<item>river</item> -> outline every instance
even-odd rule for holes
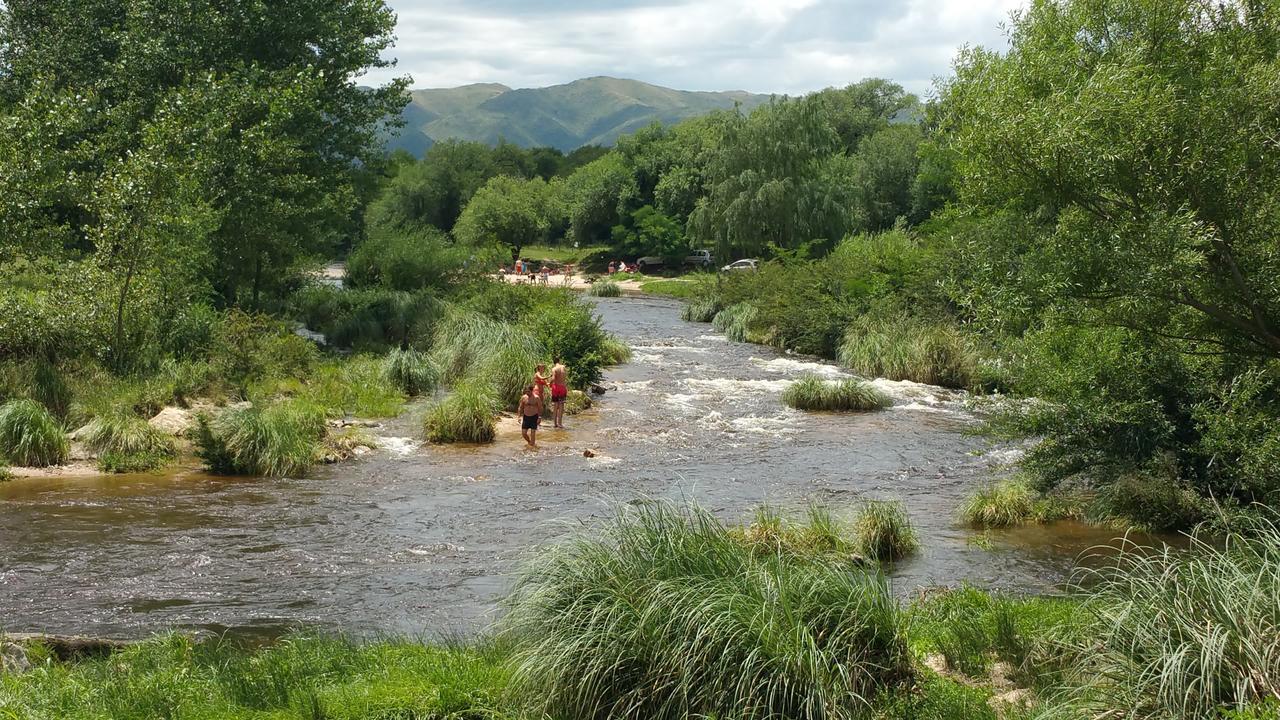
[[[567,420],[568,430],[543,432],[540,452],[524,451],[512,430],[496,445],[479,448],[420,446],[416,411],[384,426],[383,450],[346,464],[322,467],[303,479],[218,478],[192,471],[155,475],[24,480],[0,484],[0,629],[130,637],[174,627],[270,636],[290,627],[315,625],[360,634],[458,635],[479,631],[498,613],[498,603],[522,557],[612,512],[615,504],[656,497],[693,498],[729,521],[745,521],[761,503],[794,510],[816,501],[840,513],[868,498],[903,499],[922,539],[921,554],[891,567],[893,590],[904,597],[920,588],[962,582],[1029,592],[1054,591],[1080,552],[1111,537],[1111,532],[1070,523],[991,534],[989,545],[955,520],[960,501],[989,478],[994,463],[1010,452],[965,432],[978,422],[964,408],[962,396],[929,386],[880,382],[896,401],[890,410],[864,415],[805,414],[783,407],[778,396],[788,382],[806,373],[842,377],[837,367],[727,340],[706,325],[682,322],[677,302],[651,298],[595,299],[604,326],[634,346],[634,360],[607,373],[608,392],[592,411]]]

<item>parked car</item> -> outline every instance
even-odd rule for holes
[[[711,268],[714,264],[714,257],[711,250],[701,249],[693,251],[684,260],[684,265],[691,265],[703,269]],[[637,259],[636,264],[642,273],[650,270],[663,267],[665,263],[664,258],[657,256],[648,256]]]
[[[748,271],[755,271],[758,267],[758,260],[754,259],[742,259],[721,267],[721,272]]]

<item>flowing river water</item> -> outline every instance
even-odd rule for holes
[[[922,553],[891,568],[894,591],[905,596],[923,587],[964,582],[1019,591],[1052,592],[1064,579],[1078,553],[1113,536],[1112,532],[1069,523],[992,534],[988,544],[956,522],[957,507],[1010,452],[965,432],[977,423],[958,394],[927,386],[879,381],[895,400],[891,410],[861,415],[806,414],[787,409],[778,398],[789,382],[807,373],[844,377],[838,367],[752,345],[732,343],[706,326],[679,321],[679,303],[656,298],[596,300],[605,327],[633,345],[634,359],[606,374],[607,395],[584,415],[567,419],[568,431],[544,431],[541,451],[524,451],[512,419],[505,420],[498,444],[479,448],[421,446],[415,411],[381,427],[382,450],[298,479],[217,478],[189,470],[165,475],[20,480],[0,485],[0,629],[129,637],[175,627],[267,635],[304,624],[362,634],[395,633],[430,637],[475,632],[491,621],[520,561],[544,545],[612,513],[617,504],[658,497],[696,500],[727,521],[746,521],[760,503],[797,511],[814,502],[845,512],[867,498],[902,499],[922,537]]]

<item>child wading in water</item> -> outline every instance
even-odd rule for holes
[[[540,395],[536,393],[534,385],[528,385],[519,403],[519,413],[521,417],[522,436],[530,448],[536,448],[536,433],[538,429],[543,408],[543,401]]]
[[[534,384],[534,391],[541,400],[545,403],[546,399],[546,390],[551,380],[551,376],[546,373],[546,368],[545,364],[538,364],[535,369]]]

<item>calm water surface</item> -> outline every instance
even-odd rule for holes
[[[993,465],[1010,453],[965,433],[975,423],[959,395],[925,385],[879,382],[896,400],[893,409],[866,415],[809,415],[787,409],[778,398],[788,383],[807,373],[843,377],[835,366],[728,341],[704,325],[679,321],[679,305],[662,299],[598,300],[602,322],[634,347],[633,361],[608,373],[609,392],[592,412],[567,420],[568,431],[543,433],[541,452],[524,452],[511,419],[497,444],[482,448],[420,446],[414,411],[382,427],[383,450],[347,464],[318,469],[305,479],[227,479],[194,473],[93,479],[21,480],[0,485],[0,626],[7,630],[135,636],[175,626],[269,634],[294,625],[313,624],[359,633],[456,634],[474,632],[492,620],[513,571],[528,553],[606,515],[617,502],[656,497],[692,498],[730,521],[746,520],[760,503],[799,510],[814,501],[841,511],[869,497],[902,499],[922,535],[923,554],[892,569],[895,592],[906,596],[919,588],[960,582],[1034,592],[1052,591],[1063,580],[1077,554],[1114,533],[1070,524],[993,535],[994,547],[982,550],[955,520],[957,506],[970,491],[988,481]]]

